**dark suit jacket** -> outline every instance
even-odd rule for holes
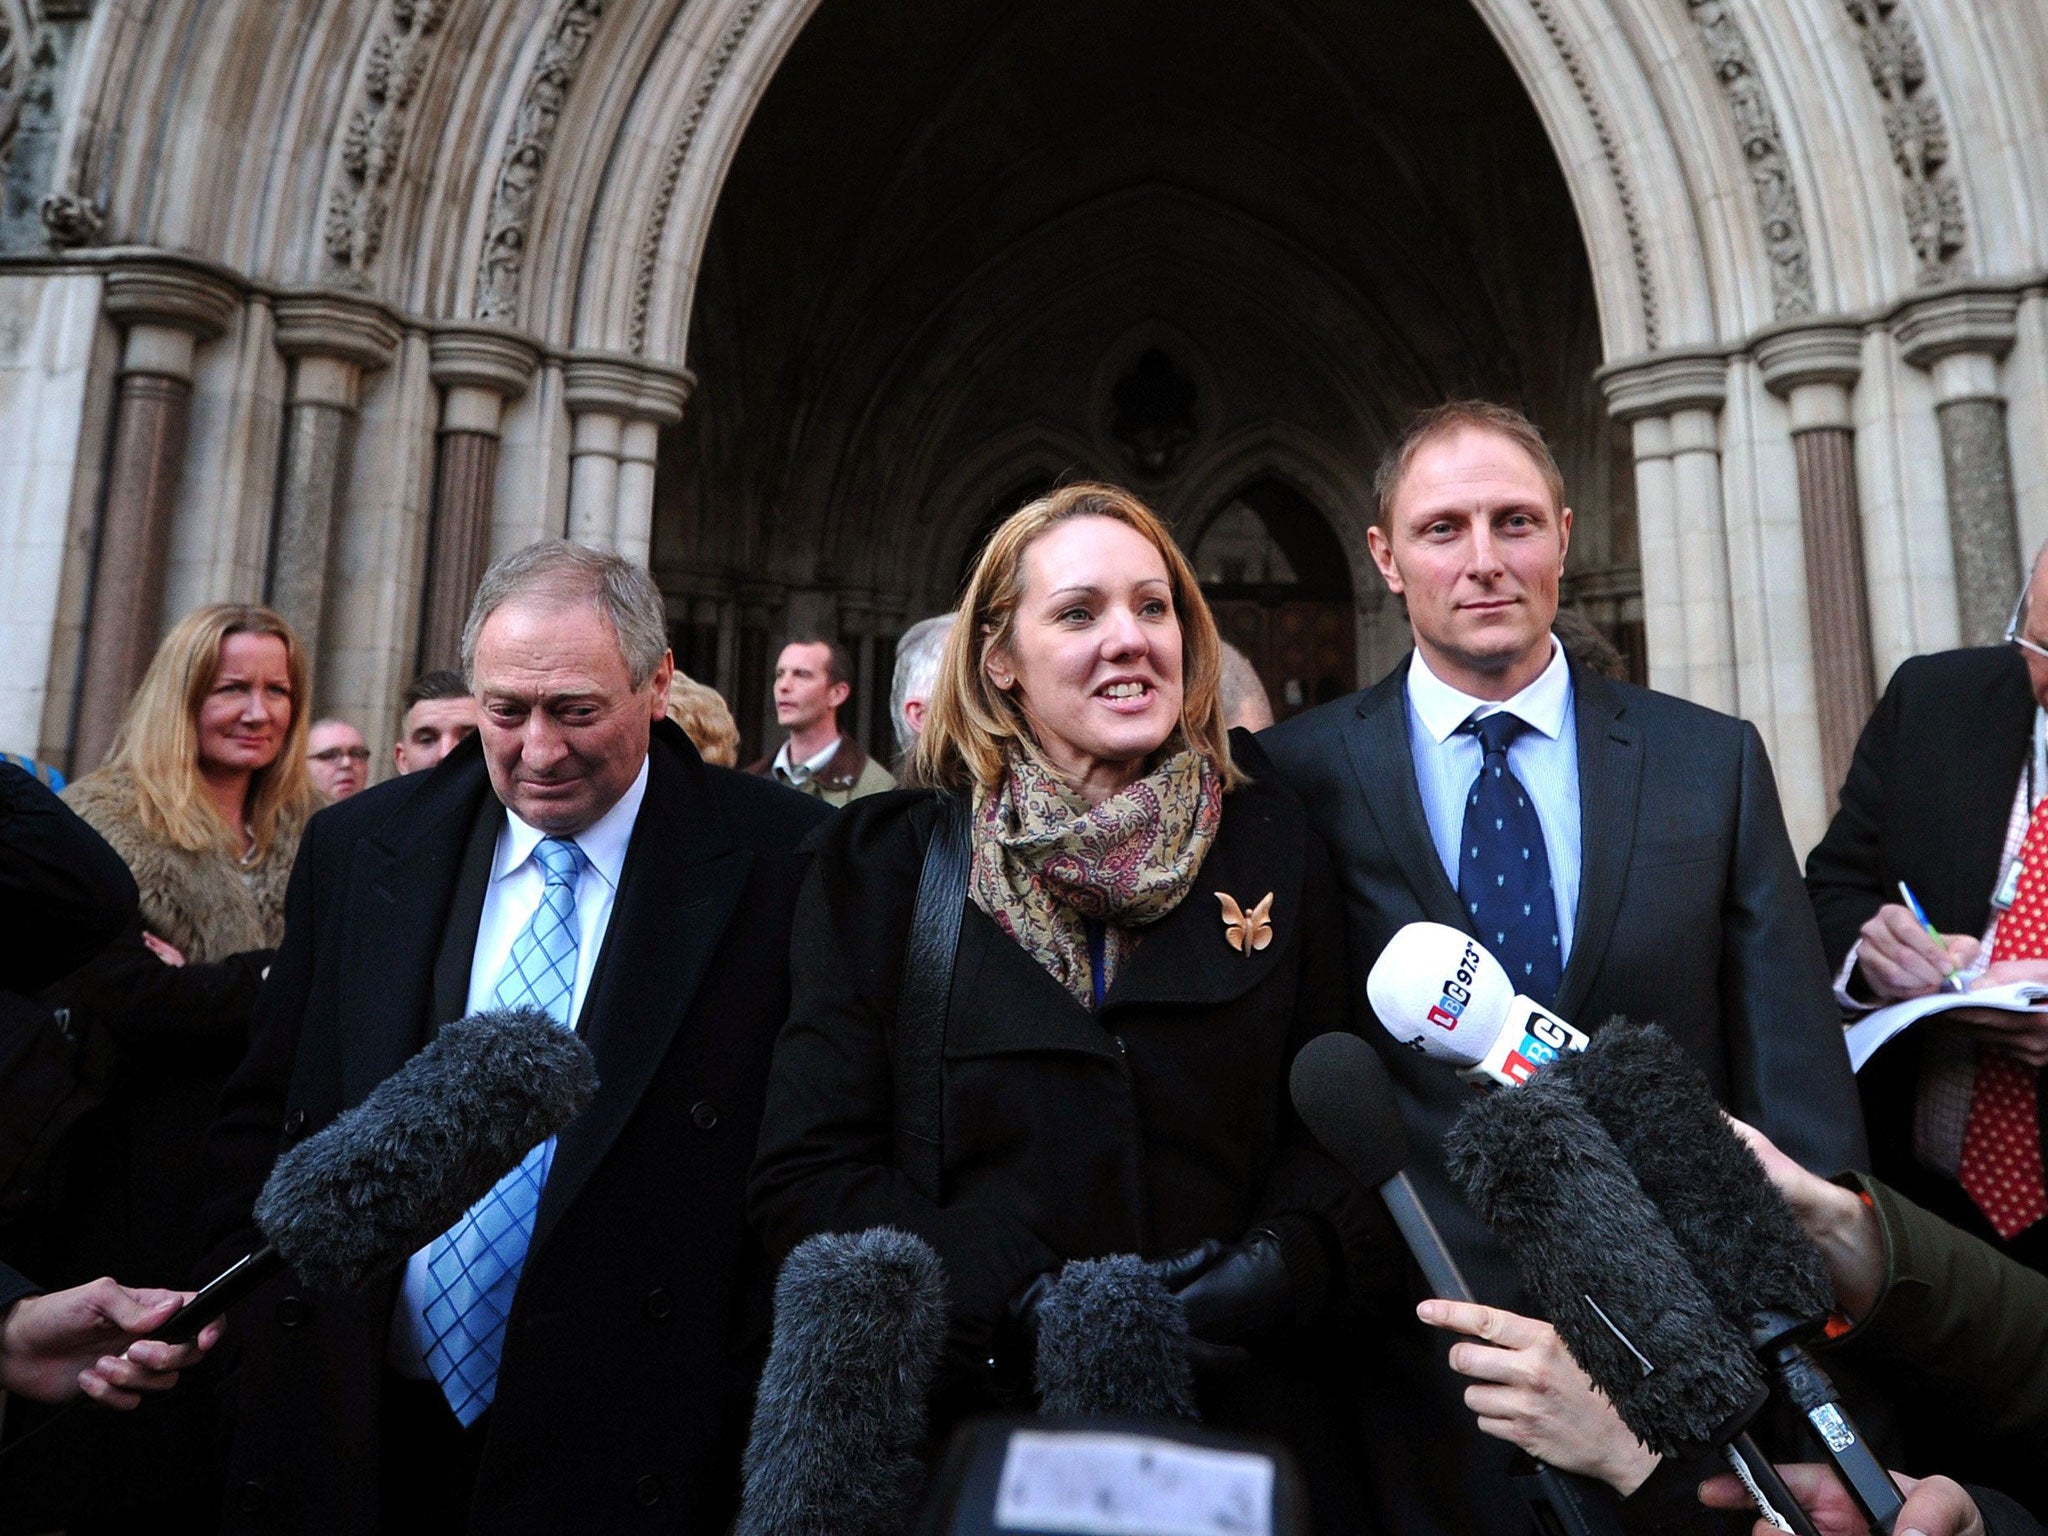
[[[745,1226],[743,1199],[772,1041],[786,1011],[789,923],[807,860],[797,847],[825,811],[787,789],[702,764],[682,732],[665,722],[655,726],[648,787],[580,1024],[601,1075],[596,1102],[561,1134],[510,1321],[471,1525],[495,1533],[637,1528],[719,1532],[730,1517],[766,1304],[758,1254]],[[210,1211],[225,1257],[248,1239],[248,1209],[276,1154],[357,1102],[462,1009],[499,811],[477,743],[468,741],[433,771],[368,790],[316,816],[305,833],[288,898],[286,938],[258,1007],[251,1056],[230,1084],[208,1150],[221,1193]],[[397,1273],[362,1295],[311,1292],[289,1275],[239,1309],[231,1324],[242,1340],[226,1530],[368,1532],[376,1529],[378,1396]]]
[[[1614,1015],[1661,1023],[1699,1065],[1723,1103],[1803,1162],[1831,1174],[1865,1160],[1860,1115],[1827,974],[1761,740],[1750,724],[1573,666],[1582,822],[1582,874],[1575,932],[1555,1011],[1589,1031]],[[1259,738],[1330,843],[1348,907],[1355,970],[1363,976],[1393,933],[1409,922],[1428,919],[1470,932],[1465,910],[1435,851],[1419,796],[1409,744],[1405,661],[1377,684],[1270,729]],[[1525,1531],[1517,1500],[1497,1478],[1506,1450],[1480,1441],[1441,1360],[1442,1347],[1425,1343],[1410,1354],[1411,1375],[1388,1402],[1383,1467],[1391,1529]],[[1396,1048],[1376,1030],[1395,1080],[1409,1139],[1411,1175],[1482,1300],[1530,1311],[1514,1266],[1446,1179],[1441,1139],[1473,1092],[1441,1065]],[[1418,1397],[1436,1402],[1438,1417],[1419,1407]]]

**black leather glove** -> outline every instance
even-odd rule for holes
[[[1277,1236],[1264,1229],[1255,1229],[1238,1243],[1226,1246],[1211,1238],[1183,1252],[1151,1263],[1152,1270],[1182,1301],[1191,1338],[1210,1344],[1226,1345],[1294,1319],[1294,1286]]]
[[[996,1329],[990,1362],[994,1382],[998,1390],[1013,1395],[1029,1391],[1033,1376],[1039,1328],[1038,1309],[1060,1272],[1057,1267],[1034,1277],[1010,1299],[1003,1319]]]

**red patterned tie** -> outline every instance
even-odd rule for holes
[[[1973,1091],[1958,1171],[1958,1181],[2005,1241],[2048,1217],[2048,1191],[2045,1187],[2038,1119],[2038,1073],[1999,1048],[1979,1045]],[[1991,961],[2048,958],[2048,801],[2043,801],[2031,817],[2020,852],[2022,867],[2013,904],[1999,919],[1993,943]]]

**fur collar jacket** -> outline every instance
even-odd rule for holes
[[[152,836],[142,827],[132,775],[104,769],[68,786],[62,798],[113,847],[130,869],[141,894],[140,913],[144,926],[196,963],[220,961],[236,953],[277,947],[283,937],[285,893],[302,825],[287,820],[264,860],[244,867],[220,849],[186,851]]]

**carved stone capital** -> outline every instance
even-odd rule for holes
[[[430,339],[430,374],[435,383],[445,388],[472,388],[488,390],[508,401],[522,396],[536,370],[540,355],[538,346],[523,334],[499,327],[467,326],[438,329]]]
[[[243,296],[223,278],[200,267],[154,262],[112,267],[105,278],[104,305],[109,316],[125,328],[143,325],[164,327],[184,332],[201,341],[220,336],[240,307]]]
[[[2009,352],[2016,338],[2017,293],[2007,288],[1965,283],[1934,290],[1908,301],[1892,313],[1892,330],[1906,362],[1915,367],[1930,370],[1947,358],[1968,353],[1996,360]]]
[[[1857,324],[1838,322],[1799,323],[1770,327],[1754,336],[1751,349],[1767,388],[1781,397],[1789,397],[1796,389],[1821,383],[1846,388],[1855,384],[1861,373],[1862,331]]]
[[[390,362],[402,333],[399,324],[383,307],[355,295],[328,291],[310,291],[279,296],[274,302],[275,343],[279,351],[291,358],[313,357],[350,364],[363,371],[379,370]]]
[[[1610,412],[1618,422],[1628,423],[1644,417],[1665,416],[1688,409],[1718,411],[1727,397],[1726,355],[1714,349],[1668,350],[1609,364],[1597,371],[1595,379],[1607,397]]]
[[[589,352],[571,355],[564,367],[564,400],[572,414],[601,413],[627,420],[667,423],[679,420],[696,377],[688,371],[661,367],[616,354]]]

